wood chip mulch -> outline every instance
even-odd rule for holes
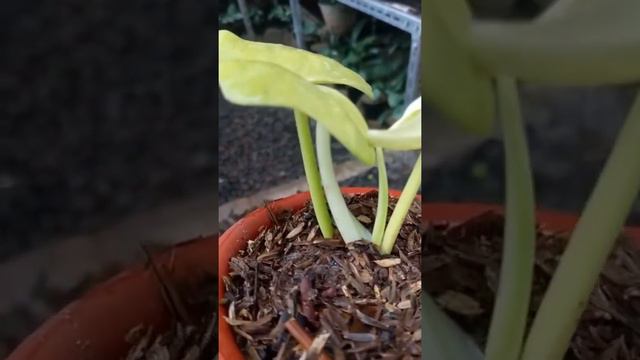
[[[501,257],[503,216],[489,212],[460,224],[429,224],[425,233],[423,267],[426,289],[447,312],[454,319],[481,345],[485,344],[497,285]],[[582,317],[565,359],[574,360],[625,360],[640,359],[640,250],[625,239],[621,239],[609,259]],[[538,227],[533,293],[529,319],[530,324],[538,308],[567,240],[567,234],[555,234]]]
[[[275,226],[263,230],[257,238],[249,243],[248,248],[232,259],[230,276],[225,279],[225,301],[230,315],[225,319],[235,331],[237,343],[248,359],[419,359],[421,352],[421,305],[420,301],[421,287],[421,239],[419,229],[421,218],[420,206],[416,201],[408,215],[392,254],[384,257],[368,242],[358,242],[347,245],[338,237],[328,240],[322,238],[310,204],[299,212],[279,217]],[[348,207],[362,223],[371,228],[375,217],[377,192],[347,198]],[[389,214],[396,204],[391,200]]]

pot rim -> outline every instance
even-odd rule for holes
[[[488,211],[493,211],[499,214],[504,214],[504,206],[497,204],[477,202],[456,203],[446,202],[422,202],[422,211],[423,219],[428,219],[431,221],[439,221],[457,219],[454,221],[463,221]],[[536,221],[542,228],[552,230],[561,234],[565,234],[571,232],[575,227],[579,219],[579,215],[566,211],[554,210],[541,207],[535,208]],[[640,226],[633,226],[625,226],[622,233],[632,241],[640,250]]]

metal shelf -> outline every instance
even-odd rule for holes
[[[419,34],[421,30],[421,19],[419,15],[400,10],[400,9],[394,6],[394,3],[376,0],[337,0],[338,2],[385,22],[402,30],[411,34],[415,33]]]

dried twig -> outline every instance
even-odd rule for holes
[[[288,320],[285,324],[286,329],[290,332],[293,337],[303,346],[305,350],[308,350],[311,346],[313,342],[313,338],[309,334],[299,323],[295,318],[293,318]],[[326,353],[322,352],[319,358],[321,360],[332,360]]]
[[[193,324],[192,320],[189,315],[179,294],[172,284],[164,279],[158,267],[147,248],[142,244],[141,247],[147,258],[147,260],[156,278],[160,285],[162,295],[170,310],[175,317],[188,324]]]

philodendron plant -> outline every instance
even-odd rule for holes
[[[330,239],[334,234],[334,223],[344,241],[371,240],[384,255],[391,252],[401,226],[418,191],[421,181],[421,156],[419,156],[392,214],[387,224],[388,194],[388,183],[384,159],[384,149],[403,150],[419,150],[421,146],[421,99],[415,100],[406,110],[403,116],[387,130],[370,130],[364,118],[355,105],[343,93],[327,85],[336,84],[350,86],[372,97],[372,88],[362,77],[331,59],[314,53],[277,44],[260,43],[244,40],[230,32],[222,30],[219,34],[219,84],[224,97],[231,102],[240,105],[285,107],[293,110],[305,172],[316,218],[323,236]],[[333,168],[330,143],[333,135],[349,152],[366,165],[377,165],[379,173],[379,192],[376,216],[372,233],[366,228],[349,211],[339,187]],[[316,121],[315,152],[310,127],[310,118]]]
[[[504,139],[506,170],[506,202],[503,257],[497,294],[486,346],[484,352],[444,314],[427,294],[423,293],[423,358],[445,360],[481,359],[496,360],[556,360],[564,357],[592,290],[638,193],[640,178],[640,94],[635,100],[608,160],[573,232],[530,329],[526,329],[533,276],[535,238],[534,193],[526,139],[520,109],[516,81],[553,85],[610,85],[637,82],[640,78],[640,0],[559,0],[535,20],[514,22],[473,20],[465,0],[423,0],[423,19],[425,23],[423,85],[425,99],[449,119],[469,130],[486,133],[491,129],[494,116],[499,118]]]

